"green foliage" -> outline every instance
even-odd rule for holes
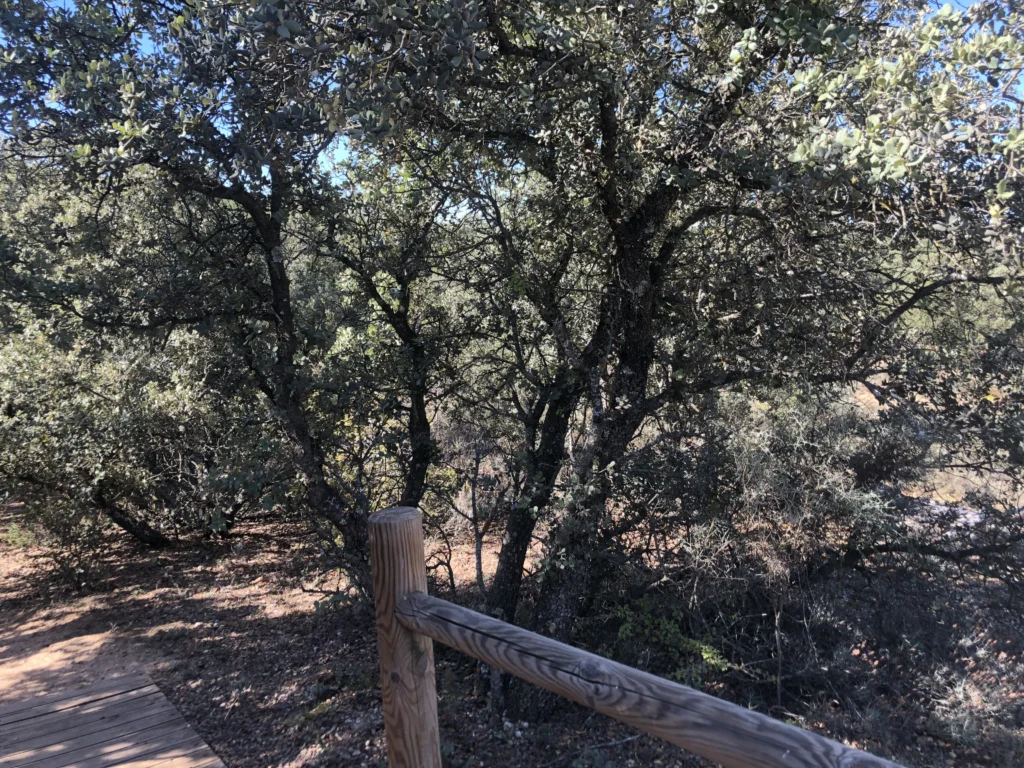
[[[39,546],[40,543],[39,538],[30,528],[15,522],[7,525],[7,531],[4,536],[4,539],[10,546],[18,548],[29,548]]]
[[[255,431],[242,391],[226,392],[209,369],[209,341],[193,333],[166,338],[158,348],[88,331],[73,318],[29,319],[17,323],[0,346],[0,401],[5,409],[0,418],[0,480],[13,497],[26,502],[26,517],[47,532],[46,542],[80,559],[72,543],[81,531],[80,550],[99,544],[94,534],[101,514],[146,540],[147,531],[158,537],[189,530],[226,529],[241,507],[252,503],[266,485],[280,481],[280,467],[275,468],[273,443]]]
[[[674,679],[690,686],[701,687],[708,672],[725,672],[731,665],[718,649],[711,644],[686,635],[682,629],[688,622],[683,608],[679,606],[656,606],[654,601],[648,594],[636,602],[618,607],[616,617],[620,621],[617,640],[624,647],[643,647],[656,656],[652,660],[653,666],[668,673]]]
[[[330,610],[346,608],[352,605],[356,602],[356,596],[346,592],[338,591],[330,594],[325,598],[315,602],[315,612],[319,614]]]
[[[505,525],[506,537],[487,608],[513,618],[527,589],[538,625],[565,639],[596,596],[666,581],[691,595],[692,620],[656,604],[632,631],[665,651],[672,669],[687,659],[717,669],[771,644],[764,616],[784,617],[801,586],[852,569],[907,567],[1019,582],[1024,528],[1020,508],[1023,456],[1020,130],[1017,78],[1024,63],[1024,16],[1008,1],[937,10],[904,0],[871,4],[648,1],[613,6],[586,1],[255,3],[224,7],[200,0],[175,8],[110,0],[94,3],[7,2],[0,14],[0,87],[4,197],[0,200],[1,482],[35,510],[63,509],[69,523],[99,512],[139,536],[201,527],[223,534],[245,510],[301,511],[357,588],[366,588],[367,514],[398,501],[469,519],[476,541]],[[922,502],[942,472],[969,471],[992,482],[959,507]],[[542,537],[546,563],[523,583],[524,564],[534,536]]]
[[[96,571],[96,560],[102,544],[106,521],[94,510],[71,500],[65,503],[51,500],[46,506],[38,508],[38,514],[34,516],[39,532],[39,539],[45,548],[59,575],[66,583],[78,589],[82,589],[90,585]]]

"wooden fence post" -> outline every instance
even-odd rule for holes
[[[440,768],[441,763],[432,639],[400,625],[395,615],[396,606],[409,592],[427,592],[424,548],[421,513],[412,507],[395,507],[375,513],[369,519],[371,562],[381,674],[383,712],[390,768]]]

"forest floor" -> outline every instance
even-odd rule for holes
[[[266,520],[241,522],[229,539],[196,540],[170,551],[145,552],[114,535],[86,590],[70,591],[49,566],[43,550],[23,541],[13,547],[7,534],[10,521],[0,516],[0,703],[49,690],[75,687],[115,674],[145,670],[230,768],[312,768],[322,766],[385,766],[385,757],[373,620],[365,606],[336,606],[318,611],[317,604],[336,586],[320,568],[316,547],[299,524]],[[570,704],[547,723],[510,723],[488,710],[480,667],[466,657],[436,646],[440,723],[446,765],[453,767],[522,768],[657,766],[687,768],[708,764],[677,749]],[[1008,768],[1024,764],[1024,730],[1007,729],[998,742],[956,740],[949,724],[913,729],[885,714],[874,713],[874,727],[893,736],[860,743],[848,736],[865,730],[835,716],[811,714],[805,722],[835,736],[843,730],[854,745],[896,754],[909,765]],[[472,585],[472,548],[468,546],[452,560],[458,582]],[[1022,678],[997,679],[991,681],[1006,697],[1024,697]],[[991,648],[992,655],[1020,652],[1022,636],[1014,636]],[[963,688],[964,704],[950,714],[950,723],[970,709],[975,689]],[[871,657],[866,643],[860,661]]]
[[[205,540],[164,552],[144,552],[115,537],[88,590],[76,593],[56,579],[40,548],[9,545],[0,519],[0,703],[47,691],[77,687],[114,674],[145,670],[230,768],[280,768],[385,766],[385,756],[373,619],[366,607],[315,608],[332,584],[324,583],[315,548],[299,524],[245,521],[228,540]],[[489,713],[477,664],[438,645],[436,655],[442,746],[447,766],[510,768],[570,766],[705,766],[675,748],[579,708],[569,708],[550,723],[509,723]],[[472,577],[471,553],[455,560],[456,576]]]

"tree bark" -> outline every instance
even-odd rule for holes
[[[365,266],[343,254],[339,254],[338,259],[355,274],[370,298],[374,301],[401,342],[402,348],[409,356],[407,385],[410,402],[407,430],[410,441],[410,461],[399,506],[417,507],[425,493],[427,476],[435,454],[432,430],[427,411],[429,392],[429,376],[433,362],[418,330],[410,318],[413,272],[400,270],[392,274],[402,291],[397,307],[381,294],[374,281],[373,274]]]
[[[369,545],[367,521],[361,510],[349,508],[327,480],[324,470],[325,459],[322,449],[311,432],[304,404],[302,385],[297,376],[295,358],[298,351],[298,341],[290,290],[290,282],[284,262],[280,214],[274,202],[280,195],[276,193],[272,197],[270,217],[254,215],[260,231],[271,292],[271,310],[275,319],[276,353],[270,376],[264,383],[266,393],[276,408],[291,442],[297,467],[306,487],[307,499],[314,514],[330,522],[343,536],[342,560],[358,589],[368,592],[371,582],[368,559]]]
[[[674,199],[669,202],[660,201],[655,208],[638,210],[629,221],[615,229],[613,300],[607,303],[608,316],[601,321],[604,331],[613,342],[602,355],[599,345],[592,345],[593,353],[588,363],[596,382],[611,361],[613,370],[603,387],[592,392],[594,408],[587,450],[583,451],[575,472],[581,486],[596,486],[582,502],[559,522],[548,551],[565,558],[565,564],[547,564],[533,619],[535,631],[567,643],[583,608],[593,603],[593,593],[600,581],[594,558],[601,546],[601,527],[612,490],[607,468],[624,456],[644,417],[649,375],[655,352],[652,318],[656,281],[649,252],[652,235],[666,218]],[[506,701],[513,716],[534,720],[547,714],[555,704],[554,697],[513,681]]]
[[[410,461],[400,505],[414,507],[418,506],[425,492],[427,475],[434,456],[434,447],[427,409],[428,382],[427,375],[430,363],[420,340],[409,327],[408,331],[413,334],[407,342],[403,336],[403,343],[409,350],[411,359],[410,384],[410,408],[408,426],[410,441]]]
[[[144,520],[137,518],[107,499],[103,493],[101,488],[98,484],[93,491],[93,501],[100,510],[113,522],[138,541],[152,548],[165,548],[172,546],[172,541],[151,526]]]
[[[511,511],[499,555],[495,576],[488,594],[487,606],[489,613],[509,622],[514,622],[521,595],[523,572],[534,530],[541,512],[549,503],[566,454],[566,442],[570,418],[581,393],[581,387],[565,369],[556,379],[547,399],[545,416],[540,424],[540,440],[528,463],[526,489]]]
[[[537,518],[532,510],[535,506],[533,497],[524,497],[511,511],[503,539],[495,575],[487,595],[487,605],[489,613],[505,621],[514,622],[516,609],[519,603],[524,565]]]

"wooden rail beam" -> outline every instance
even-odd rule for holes
[[[369,518],[371,564],[380,662],[383,711],[390,768],[441,768],[440,745],[432,642],[429,638],[400,624],[396,619],[396,606],[408,593],[425,592],[427,588],[421,514],[416,508],[396,507],[376,513]]]
[[[901,768],[897,764],[687,687],[597,656],[415,590],[401,596],[395,609],[398,622],[408,630],[433,638],[485,663],[649,733],[728,768]]]

